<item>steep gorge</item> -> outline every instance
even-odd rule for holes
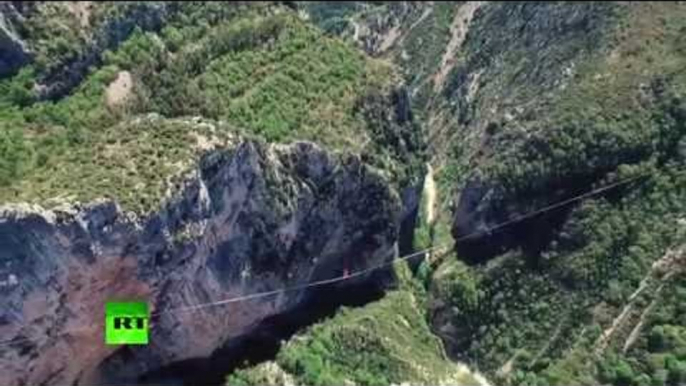
[[[14,174],[0,173],[0,196],[29,202],[115,193],[116,200],[45,210],[7,205],[0,223],[0,290],[9,293],[0,331],[18,341],[0,349],[0,364],[10,366],[9,383],[155,381],[175,372],[204,373],[216,383],[230,370],[235,384],[291,383],[342,384],[471,382],[453,361],[463,361],[501,384],[558,384],[675,385],[686,382],[683,338],[683,261],[678,259],[668,281],[643,291],[652,264],[684,243],[686,110],[683,5],[605,3],[488,3],[476,2],[373,4],[363,2],[287,4],[301,11],[299,19],[280,6],[244,10],[196,27],[188,20],[204,20],[212,9],[172,21],[158,32],[132,32],[115,54],[102,56],[103,68],[84,79],[77,73],[75,91],[54,105],[44,105],[3,84],[9,98],[29,106],[23,116],[13,104],[7,123],[26,128],[26,146],[3,146],[20,161]],[[310,282],[388,261],[394,256],[433,246],[452,246],[413,262],[414,279],[398,264],[393,272],[400,285],[363,309],[336,311],[338,304],[361,305],[383,294],[391,270],[326,289],[334,292],[297,291],[187,314],[164,314],[154,320],[154,345],[141,349],[79,351],[85,343],[97,348],[96,329],[77,330],[75,322],[99,320],[97,314],[77,317],[84,305],[95,311],[108,296],[147,296],[161,310]],[[124,116],[149,112],[170,116],[204,115],[240,126],[228,144],[197,128],[109,124]],[[129,103],[102,111],[100,82],[111,82],[119,71],[130,71],[134,85]],[[60,140],[42,141],[45,122],[57,134],[66,125],[75,156],[42,157],[41,149]],[[159,199],[168,173],[190,167],[193,175],[169,202]],[[632,182],[519,221],[524,214],[627,180]],[[320,144],[267,145],[246,139],[255,134],[275,143],[304,138]],[[195,140],[200,148],[223,147],[193,158],[180,143]],[[103,159],[104,177],[83,166],[83,159]],[[74,352],[74,361],[55,361],[36,353]],[[426,161],[430,167],[425,189],[436,194],[421,196],[420,174]],[[53,162],[75,168],[73,181],[49,166]],[[126,212],[132,208],[146,210],[162,201],[165,205],[138,219]],[[246,342],[265,346],[255,357],[243,352]],[[86,106],[95,111],[85,118],[63,117]],[[93,153],[78,151],[80,140],[92,145]],[[352,51],[351,42],[379,61]],[[308,18],[322,28],[323,34],[300,20]],[[14,86],[27,89],[22,72]],[[86,363],[80,370],[66,363]],[[15,137],[0,137],[11,145]]]
[[[441,198],[434,225],[420,223],[414,241],[421,246],[457,244],[453,251],[417,270],[429,289],[428,318],[453,359],[465,361],[499,383],[533,385],[569,384],[672,385],[684,383],[683,308],[673,304],[683,293],[683,275],[643,295],[631,316],[620,317],[636,300],[633,295],[655,261],[684,243],[685,188],[683,147],[685,135],[684,8],[681,3],[580,3],[486,2],[475,8],[475,1],[421,4],[410,12],[384,5],[346,15],[358,23],[365,20],[394,20],[393,29],[401,36],[380,57],[395,61],[409,86],[414,114],[421,123]],[[603,331],[616,331],[598,353],[593,348]],[[629,319],[624,325],[638,328],[611,329],[615,320]],[[366,28],[383,37],[389,29]],[[637,343],[624,350],[625,339]],[[564,201],[552,210],[538,211]],[[433,81],[439,73],[439,88]]]
[[[394,258],[400,211],[398,196],[389,189],[380,177],[354,157],[332,156],[312,144],[302,143],[286,146],[267,146],[245,141],[233,149],[207,154],[177,197],[161,211],[148,218],[132,221],[112,202],[47,211],[25,206],[3,208],[0,224],[2,276],[15,279],[2,287],[2,335],[11,341],[1,349],[2,384],[90,384],[102,382],[128,382],[149,371],[174,361],[209,355],[212,351],[241,337],[265,319],[305,304],[310,292],[301,290],[224,306],[203,308],[189,312],[183,308],[238,296],[294,286],[342,274],[343,268],[362,269]],[[151,345],[130,349],[103,346],[103,302],[116,298],[147,299],[153,311]],[[363,282],[369,279],[361,277],[352,282]]]

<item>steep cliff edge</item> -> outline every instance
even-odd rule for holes
[[[203,157],[198,168],[185,179],[181,191],[158,212],[139,220],[132,220],[112,202],[45,211],[37,207],[5,206],[0,217],[1,304],[2,336],[11,340],[0,348],[1,384],[85,384],[132,381],[141,373],[179,359],[208,355],[225,343],[244,334],[263,319],[295,307],[307,297],[306,290],[288,292],[271,297],[189,311],[182,308],[228,298],[287,287],[340,274],[345,264],[349,269],[361,269],[393,258],[400,212],[399,200],[380,176],[353,156],[334,156],[309,143],[267,146],[256,142],[242,142],[231,149],[212,151]],[[117,298],[147,299],[156,315],[152,320],[151,345],[133,349],[108,347],[103,344],[103,302]]]
[[[0,225],[2,313],[0,317],[2,384],[132,383],[187,360],[199,360],[241,345],[273,324],[289,325],[289,317],[318,300],[322,293],[304,290],[190,311],[192,305],[303,284],[372,266],[395,256],[402,219],[413,212],[411,188],[419,178],[423,148],[406,92],[388,63],[370,58],[342,40],[324,35],[281,4],[169,3],[77,4],[64,2],[21,7],[26,16],[22,32],[35,58],[14,75],[0,80],[0,199],[4,207]],[[153,306],[151,346],[136,349],[104,347],[102,333],[103,301],[137,296]],[[380,296],[389,272],[354,279],[337,291],[373,287],[374,296]],[[335,296],[327,299],[332,310],[345,301]],[[397,192],[404,190],[409,204],[403,209]],[[40,99],[55,90],[54,102]],[[230,372],[232,364],[218,371]]]

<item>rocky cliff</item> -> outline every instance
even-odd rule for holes
[[[0,81],[0,163],[0,201],[49,205],[110,197],[114,202],[44,209],[5,205],[0,226],[0,323],[2,379],[8,383],[114,383],[165,378],[181,360],[234,350],[215,381],[234,371],[231,381],[317,384],[439,382],[452,370],[442,351],[502,384],[550,385],[555,384],[676,385],[686,383],[683,259],[672,259],[685,243],[686,163],[686,7],[682,3],[444,2],[411,3],[311,2],[230,7],[211,2],[137,4],[90,8],[65,2],[20,9],[26,22],[14,26],[35,58],[16,75]],[[218,307],[191,308],[195,304],[303,283],[389,259],[397,241],[403,251],[437,247],[416,268],[416,276],[427,291],[400,292],[296,335],[277,355],[278,341],[311,322],[308,297],[360,306],[374,296],[343,302],[336,295],[297,291]],[[141,348],[114,349],[102,346],[102,302],[119,296],[147,298],[154,307],[152,345]],[[276,143],[306,140],[360,157],[335,156],[310,145],[269,145],[233,139],[254,135]],[[244,346],[263,339],[275,344],[256,356],[244,355]],[[426,307],[431,327],[444,344],[421,345],[434,339],[420,320]],[[191,168],[196,170],[172,197],[165,190]],[[521,216],[581,195],[578,199],[521,222]],[[415,191],[424,162],[429,163],[423,199]],[[268,361],[243,373],[234,362]],[[394,191],[405,189],[403,214]],[[628,180],[603,194],[583,195]],[[270,334],[276,325],[288,327],[286,334]],[[356,297],[353,286],[334,293]],[[55,102],[43,101],[55,84]],[[160,119],[131,119],[151,113]],[[150,14],[134,10],[156,7]]]
[[[47,211],[35,206],[5,206],[0,213],[0,333],[6,340],[0,348],[1,385],[36,384],[90,384],[134,381],[140,374],[173,361],[207,355],[224,344],[242,336],[263,319],[287,311],[307,300],[308,291],[299,290],[247,301],[196,309],[193,305],[301,284],[338,275],[345,269],[362,269],[394,257],[400,209],[399,198],[379,176],[356,157],[330,154],[312,144],[268,145],[246,140],[229,150],[216,150],[205,155],[177,192],[159,212],[137,220],[110,201]],[[154,315],[151,321],[151,345],[121,348],[104,345],[103,329],[104,302],[114,299],[140,299],[148,302]]]
[[[29,53],[25,44],[17,34],[14,28],[14,24],[17,19],[21,17],[11,4],[8,3],[4,4],[0,4],[0,77],[7,76],[15,71],[29,60]]]

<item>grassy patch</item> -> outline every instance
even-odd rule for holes
[[[201,143],[211,142],[226,145],[231,131],[220,124],[210,123],[199,124],[184,120],[168,120],[157,117],[141,117],[105,128],[94,138],[84,139],[83,146],[77,146],[46,157],[45,164],[27,172],[22,179],[8,187],[0,188],[0,196],[19,202],[40,202],[49,206],[63,202],[86,202],[99,198],[115,199],[126,209],[144,213],[155,208],[165,195],[167,189],[173,186],[173,180],[192,168],[202,152]],[[37,143],[51,140],[51,134],[31,139]],[[35,156],[38,163],[42,156],[41,149]]]

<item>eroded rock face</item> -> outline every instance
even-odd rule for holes
[[[364,18],[362,25],[355,25],[354,39],[369,55],[380,55],[387,51],[401,39],[404,29],[410,23],[406,21],[415,13],[424,8],[423,3],[413,2],[399,2],[389,4],[388,12],[378,13],[374,13]]]
[[[13,23],[16,19],[21,17],[19,13],[10,2],[0,4],[0,77],[11,75],[29,60],[30,56],[27,48],[24,42],[17,34],[13,27]]]
[[[471,179],[457,197],[453,219],[452,233],[461,257],[468,262],[480,262],[503,252],[512,240],[512,235],[502,230],[489,231],[500,224],[508,220],[509,213],[492,205],[488,195],[493,193],[492,187],[488,186],[478,179]]]
[[[46,211],[36,207],[18,206],[0,208],[0,367],[1,385],[38,384],[84,384],[128,382],[145,372],[171,362],[206,355],[228,341],[241,336],[266,317],[277,315],[302,303],[309,292],[298,290],[247,301],[188,310],[195,305],[260,292],[283,288],[340,275],[345,265],[352,271],[381,263],[394,255],[400,211],[399,198],[380,177],[354,157],[333,156],[308,143],[269,146],[247,141],[233,149],[205,155],[195,175],[188,178],[177,195],[155,214],[143,220],[134,220],[109,201],[83,207]],[[150,346],[122,347],[104,345],[104,302],[117,299],[147,300],[152,312]]]

